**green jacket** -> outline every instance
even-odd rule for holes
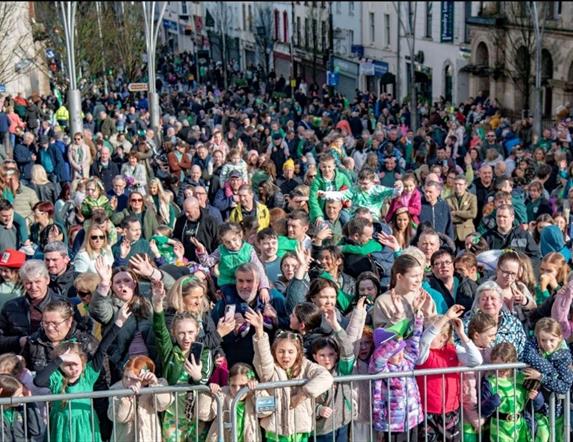
[[[157,352],[162,364],[163,372],[163,377],[167,380],[169,385],[174,385],[178,383],[183,373],[184,369],[185,356],[179,346],[173,343],[171,335],[166,326],[164,312],[159,313],[153,312],[153,329],[156,339]],[[213,363],[211,354],[209,349],[205,348],[202,353],[201,357],[202,369],[202,376],[200,380],[196,382],[189,378],[189,383],[194,384],[207,384],[213,369]]]
[[[319,191],[326,191],[331,190],[338,191],[348,189],[351,187],[350,181],[346,175],[342,173],[336,172],[333,182],[333,188],[328,188],[325,180],[320,172],[319,172],[311,184],[310,189],[309,200],[310,220],[313,222],[320,217],[324,218],[324,206],[325,200],[323,199],[319,200],[317,193]]]
[[[156,229],[159,225],[158,217],[154,209],[149,208],[145,208],[143,212],[142,235],[145,239],[149,241],[154,234]],[[112,223],[116,226],[121,226],[123,220],[133,214],[133,213],[128,207],[122,211],[114,213],[111,217]]]

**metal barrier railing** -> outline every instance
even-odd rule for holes
[[[350,384],[351,391],[355,390],[354,385],[361,382],[368,382],[368,414],[369,422],[367,422],[368,434],[367,440],[376,440],[375,433],[373,429],[372,386],[373,381],[395,378],[416,378],[423,377],[425,388],[429,376],[441,376],[442,391],[441,396],[443,410],[442,415],[443,428],[446,428],[445,401],[445,375],[460,374],[459,421],[459,436],[453,440],[465,441],[471,438],[465,438],[464,427],[464,376],[477,376],[477,404],[478,419],[482,419],[481,404],[481,378],[483,373],[495,374],[496,384],[499,382],[498,371],[513,370],[513,386],[514,402],[516,398],[517,371],[529,366],[522,363],[507,364],[484,365],[476,367],[456,367],[437,369],[416,370],[401,372],[388,372],[369,375],[354,375],[335,377],[331,392],[336,388],[345,384]],[[570,395],[559,396],[551,394],[549,404],[549,442],[563,441],[570,442]],[[230,416],[231,432],[231,441],[236,442],[238,438],[237,431],[237,406],[251,390],[244,386],[236,395],[231,404]],[[293,380],[289,381],[259,383],[254,390],[265,390],[272,394],[275,390],[303,386],[307,380]],[[564,433],[556,439],[556,410],[555,403],[557,399],[563,402],[562,409],[564,424]],[[422,426],[425,436],[417,439],[428,441],[428,415],[424,411],[424,421],[417,426]],[[503,413],[509,421],[517,422],[523,415],[514,408],[513,416]],[[531,404],[531,441],[537,430],[534,421],[535,412]],[[497,409],[491,417],[495,417],[497,421],[497,439],[499,440],[500,411]],[[355,422],[351,421],[349,425],[350,440],[355,440]],[[474,440],[483,441],[491,439],[484,437],[480,428]],[[332,441],[336,441],[335,419],[332,419]],[[421,397],[423,410],[427,410],[427,396]],[[312,399],[313,421],[316,422],[315,400]],[[351,416],[354,416],[354,401],[351,401]],[[444,431],[439,439],[446,441],[446,432]],[[397,433],[388,431],[388,440],[392,440],[390,435]],[[406,433],[406,440],[410,442],[410,432]],[[390,390],[388,390],[387,403],[390,403]],[[389,408],[388,421],[393,411]],[[512,439],[521,442],[519,438],[515,439],[515,431]],[[406,408],[408,408],[408,396],[406,396]],[[316,424],[313,430],[316,439]],[[276,435],[280,434],[276,428]]]
[[[192,393],[194,397],[194,404],[198,404],[198,394],[206,394],[213,398],[216,404],[217,412],[216,422],[218,435],[217,440],[223,442],[224,433],[223,420],[223,406],[221,398],[217,395],[213,395],[207,386],[195,386],[184,384],[180,384],[173,386],[149,387],[143,389],[136,395],[132,389],[124,389],[97,391],[82,393],[53,394],[29,396],[0,398],[0,411],[1,427],[0,442],[4,442],[12,439],[7,437],[4,426],[5,410],[9,407],[32,403],[36,404],[47,403],[47,419],[46,438],[47,442],[59,442],[52,439],[50,429],[50,407],[52,403],[64,400],[68,409],[69,416],[73,416],[72,409],[72,401],[80,399],[90,399],[91,428],[92,440],[94,440],[95,418],[94,399],[108,399],[112,400],[124,397],[135,396],[135,402],[134,432],[136,442],[156,442],[151,434],[149,438],[139,440],[137,406],[139,396],[154,395],[155,406],[157,402],[156,394],[171,394],[175,396],[174,402],[175,406],[175,422],[176,432],[180,431],[178,395]],[[88,442],[91,439],[73,440],[72,420],[70,417],[69,422],[70,442]],[[27,407],[23,408],[24,415],[23,422],[27,441],[28,429]],[[193,418],[197,429],[199,427],[199,408],[195,405]],[[116,442],[125,442],[118,439],[115,427],[112,432],[111,441]],[[112,423],[116,424],[115,407],[111,406],[113,413]],[[198,432],[194,441],[199,442]],[[181,438],[179,440],[189,440]]]
[[[360,404],[350,401],[350,422],[345,424],[351,440],[376,440],[376,434],[382,433],[374,430],[373,423],[373,401],[372,388],[373,382],[393,378],[422,378],[426,392],[428,376],[440,376],[442,388],[441,395],[442,406],[445,405],[446,395],[444,390],[446,376],[456,374],[460,376],[460,385],[463,386],[465,376],[474,376],[477,393],[477,407],[478,419],[482,418],[481,405],[481,378],[483,373],[496,374],[494,383],[499,381],[498,372],[504,370],[512,370],[514,401],[516,396],[517,370],[527,368],[525,363],[485,365],[471,368],[459,367],[381,373],[370,375],[353,375],[336,377],[330,391],[333,398],[336,388],[349,384],[351,393],[362,383],[368,383],[368,397],[359,397]],[[196,429],[199,429],[199,395],[207,394],[215,401],[216,411],[215,423],[217,430],[217,441],[228,440],[229,426],[231,441],[238,441],[237,408],[239,401],[243,400],[250,390],[246,387],[240,390],[231,402],[229,411],[225,412],[220,395],[213,395],[207,386],[177,385],[173,386],[143,388],[137,396],[131,389],[100,391],[84,393],[56,394],[0,398],[0,416],[5,420],[5,410],[9,407],[31,403],[46,404],[48,417],[53,402],[64,401],[70,416],[72,416],[72,401],[80,399],[90,399],[91,429],[95,428],[94,400],[104,398],[115,400],[125,397],[135,397],[135,411],[140,396],[153,395],[156,402],[156,395],[167,393],[177,396],[192,394],[194,407],[193,414]],[[548,442],[570,442],[570,394],[560,396],[553,394],[549,397],[548,412]],[[257,385],[254,390],[265,390],[270,393],[281,389],[304,386],[306,380],[287,381],[263,383]],[[464,390],[460,387],[459,406],[459,436],[454,440],[469,441],[464,434]],[[418,426],[425,436],[413,438],[407,431],[406,441],[428,440],[428,415],[424,412],[424,419]],[[146,442],[155,440],[153,435],[138,440],[138,422],[137,411],[134,420],[134,433],[136,442]],[[533,420],[526,425],[530,426],[532,441],[538,429],[535,423],[533,404],[530,411]],[[506,413],[502,413],[507,421],[515,422],[523,415],[514,408],[512,417]],[[175,396],[175,432],[180,432],[178,401]],[[481,428],[471,440],[480,441],[497,439],[483,436]],[[364,421],[355,418],[355,409],[359,404],[362,408]],[[47,419],[46,440],[57,442],[50,434],[50,418]],[[6,436],[4,422],[2,422],[0,442],[12,440]],[[23,412],[24,435],[28,434],[27,428],[28,420],[25,406]],[[331,440],[336,441],[336,420],[332,418]],[[562,419],[563,434],[557,434],[557,418]],[[114,428],[110,441],[121,442]],[[496,419],[499,430],[500,411],[496,410],[492,417]],[[423,410],[427,410],[427,396],[421,397]],[[557,401],[561,404],[562,415],[556,417]],[[316,424],[316,405],[313,399],[313,413],[311,417]],[[71,442],[88,442],[90,438],[75,440],[70,436]],[[116,425],[115,407],[111,406],[114,414],[111,418],[112,423]],[[446,419],[445,407],[441,418],[445,428]],[[388,434],[388,441],[394,433],[389,429],[382,434]],[[445,433],[437,440],[447,441]],[[389,389],[386,398],[388,404],[391,399]],[[515,432],[512,439],[520,442],[524,439],[516,438]],[[197,431],[192,440],[200,440]],[[312,425],[315,438],[316,436],[316,425]],[[388,421],[393,412],[389,408]],[[71,418],[69,431],[72,435]],[[177,437],[177,440],[191,440]],[[357,437],[358,428],[361,431]]]

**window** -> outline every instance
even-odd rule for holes
[[[321,31],[321,48],[324,52],[327,48],[327,42],[328,30],[326,21],[322,21],[321,26],[322,24]]]
[[[274,13],[274,39],[277,40],[279,39],[280,33],[279,35],[280,23],[280,15],[278,10],[275,10]]]
[[[307,18],[306,17],[304,22],[305,30],[305,47],[308,48],[310,43],[310,20]]]
[[[430,1],[426,1],[426,6],[425,27],[425,37],[431,39],[432,37],[432,2]]]
[[[248,5],[248,28],[249,32],[253,32],[253,22],[252,9],[252,5]]]
[[[389,47],[391,43],[391,28],[390,15],[385,13],[384,17],[385,35],[384,42],[386,47]]]
[[[374,44],[375,40],[375,14],[374,12],[370,12],[369,15],[369,19],[370,39],[370,43],[373,44]]]
[[[337,14],[341,14],[342,10],[341,12],[341,6],[342,2],[341,1],[337,1],[336,4],[336,12]]]
[[[246,30],[247,28],[247,20],[246,5],[244,4],[242,4],[242,16],[243,26],[243,30]]]
[[[312,38],[311,43],[312,41],[312,46],[316,48],[317,45],[318,47],[318,40],[317,42],[318,34],[318,22],[316,19],[312,19]]]
[[[298,46],[301,46],[301,19],[302,18],[298,17],[296,19],[296,41]]]
[[[288,19],[288,15],[287,11],[283,11],[283,40],[284,42],[288,42],[289,40]]]
[[[355,6],[353,1],[349,1],[351,2],[348,2],[348,12],[350,16],[353,16],[354,14]]]
[[[348,30],[349,47],[348,50],[350,53],[351,48],[354,43],[354,31],[352,30]]]
[[[188,13],[187,4],[188,3],[184,1],[179,3],[181,3],[181,15],[187,15]]]
[[[464,2],[465,6],[465,18],[463,23],[464,31],[464,43],[469,43],[470,41],[470,30],[466,23],[467,19],[471,17],[472,15],[472,2],[470,1],[466,1]]]

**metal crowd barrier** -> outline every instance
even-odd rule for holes
[[[7,407],[31,403],[39,404],[46,403],[47,409],[47,424],[45,442],[61,442],[51,439],[50,431],[50,421],[49,417],[51,403],[65,400],[71,417],[72,415],[72,399],[90,399],[91,414],[92,418],[91,423],[92,442],[94,438],[95,420],[94,399],[107,398],[111,400],[122,397],[135,396],[136,400],[135,406],[134,431],[136,442],[162,442],[154,441],[152,436],[148,439],[138,441],[138,427],[137,402],[139,396],[154,395],[154,401],[157,401],[156,394],[169,393],[174,395],[176,432],[179,432],[179,410],[177,398],[181,393],[186,395],[191,392],[194,394],[194,404],[197,405],[199,393],[211,396],[215,401],[217,409],[217,415],[216,419],[218,431],[218,441],[223,442],[224,429],[223,424],[223,406],[220,397],[216,395],[212,395],[210,389],[206,386],[195,386],[184,384],[172,386],[142,388],[138,396],[130,389],[107,390],[84,393],[55,394],[0,398],[0,423],[1,427],[0,442],[13,440],[5,434],[4,427],[5,411]],[[28,427],[27,408],[24,406],[24,432],[27,442]],[[193,418],[197,429],[199,426],[199,412],[198,407],[194,405],[194,414]],[[116,431],[112,431],[111,442],[127,442],[117,439]],[[115,407],[112,407],[113,415],[112,424],[116,423]],[[70,438],[73,438],[72,425],[72,420],[70,417]],[[70,439],[74,442],[90,442],[90,440],[76,440]],[[199,435],[196,430],[195,442],[199,442]]]
[[[465,367],[454,367],[450,368],[417,370],[401,372],[390,372],[367,375],[354,375],[335,377],[330,396],[334,397],[334,388],[343,384],[349,384],[353,391],[356,384],[362,382],[368,382],[368,413],[369,417],[368,428],[368,441],[375,441],[377,432],[373,431],[372,404],[372,381],[393,378],[416,377],[423,377],[425,387],[428,376],[442,375],[442,386],[445,386],[445,376],[449,374],[460,374],[460,380],[459,437],[452,440],[467,441],[464,432],[463,385],[464,375],[473,374],[476,378],[478,419],[481,419],[481,379],[485,372],[498,375],[497,371],[513,369],[514,401],[516,392],[517,370],[529,367],[522,363],[507,364],[483,365],[471,368]],[[559,397],[552,393],[549,403],[549,442],[570,442],[570,394]],[[238,441],[237,426],[237,405],[250,391],[246,386],[237,393],[231,404],[230,421],[231,427],[231,441]],[[290,381],[259,383],[254,390],[265,390],[271,394],[278,389],[282,389],[303,386],[307,380],[295,380]],[[563,401],[564,434],[556,436],[556,429],[555,403],[557,399]],[[427,414],[424,412],[424,420],[418,426],[425,436],[417,439],[428,441],[428,425]],[[362,442],[361,438],[355,439],[355,421],[349,423],[348,439],[354,442]],[[532,403],[530,412],[532,416],[530,440],[534,440],[536,431],[533,418],[534,412]],[[476,436],[479,442],[491,440],[482,434],[481,427]],[[499,408],[491,417],[496,417],[498,429],[497,440],[499,440]],[[335,432],[335,419],[332,419],[332,442],[336,441]],[[420,396],[422,403],[422,410],[426,410],[427,398]],[[391,436],[397,433],[388,431],[383,433],[388,435],[387,441],[393,440]],[[351,416],[355,416],[354,401],[351,400]],[[315,408],[315,402],[313,399],[313,421],[316,422]],[[445,429],[446,417],[443,411],[442,416],[442,424]],[[514,430],[513,437],[516,442],[529,442],[522,439],[516,439]],[[445,391],[441,395],[443,409],[445,402]],[[514,408],[513,419],[514,423],[518,418]],[[390,390],[388,390],[387,403],[390,402]],[[443,442],[447,441],[445,432],[443,432]],[[410,432],[406,436],[406,440],[410,442]],[[358,397],[358,401],[362,401],[367,398]],[[316,425],[313,432],[316,439]],[[274,434],[280,434],[277,427]],[[408,403],[408,396],[406,396],[406,408]],[[389,418],[392,412],[389,408]],[[338,411],[334,410],[333,415]]]

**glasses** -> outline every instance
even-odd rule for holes
[[[95,241],[96,240],[103,240],[105,239],[105,235],[93,235],[89,237],[91,238],[90,239]]]
[[[83,139],[81,138],[74,138],[75,141],[80,141]]]
[[[143,202],[143,199],[139,198],[134,198],[129,201],[131,202]]]
[[[453,262],[451,261],[443,261],[439,262],[435,262],[433,265],[436,267],[448,266],[453,264]]]
[[[82,297],[90,296],[92,293],[88,291],[83,291],[77,290],[77,294],[78,296],[84,298]]]
[[[513,278],[517,278],[518,274],[519,273],[513,272],[512,272],[505,270],[501,268],[497,269],[500,271],[502,275],[509,278],[509,277]]]
[[[41,321],[41,323],[42,327],[46,329],[51,327],[56,329],[65,322],[68,320],[66,319],[63,320],[58,322],[49,322]]]

